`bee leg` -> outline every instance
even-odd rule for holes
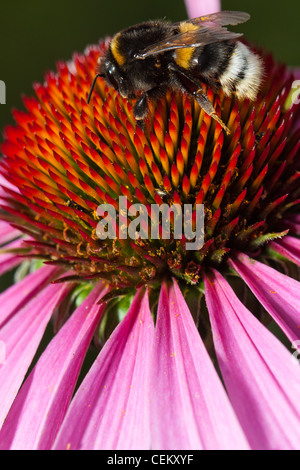
[[[192,93],[192,94],[203,110],[210,116],[219,123],[226,132],[228,136],[230,134],[230,130],[228,128],[224,123],[221,118],[217,115],[213,106],[209,100],[207,96],[203,91],[202,89],[197,90],[197,91]]]
[[[189,76],[180,69],[176,67],[173,63],[169,64],[169,69],[174,76],[175,74],[175,80],[180,83],[182,89],[190,95],[194,97],[203,110],[210,116],[220,124],[227,134],[230,134],[230,131],[219,116],[217,115],[215,110],[204,91],[202,89],[200,85],[196,82]]]
[[[142,94],[142,95],[137,101],[135,105],[133,110],[135,119],[141,124],[143,125],[143,122],[147,115],[148,109],[148,99],[153,99],[157,98],[163,94],[164,90],[164,88],[160,86],[161,87],[155,87]]]
[[[148,109],[147,97],[147,93],[144,93],[138,100],[135,105],[133,110],[134,114],[136,120],[142,120],[146,117]]]

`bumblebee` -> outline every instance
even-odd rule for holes
[[[195,99],[206,113],[221,124],[228,134],[228,129],[216,113],[213,106],[202,88],[201,83],[206,83],[215,91],[222,88],[226,96],[236,94],[237,98],[255,100],[261,83],[263,68],[261,58],[250,50],[245,44],[237,40],[242,34],[229,31],[224,25],[234,25],[246,22],[251,17],[247,12],[223,11],[177,23],[171,23],[162,20],[145,22],[128,28],[116,34],[110,42],[106,55],[100,59],[99,68],[92,85],[88,98],[89,103],[98,76],[103,77],[109,85],[113,86],[124,98],[137,100],[134,106],[134,115],[137,120],[144,120],[148,111],[148,101],[161,97],[169,87],[181,90]]]

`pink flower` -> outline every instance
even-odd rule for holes
[[[300,445],[300,368],[297,360],[270,330],[277,324],[294,347],[300,344],[300,286],[295,267],[300,265],[299,165],[299,103],[286,108],[287,98],[292,89],[293,75],[262,52],[266,73],[257,102],[239,100],[206,90],[216,110],[231,131],[229,136],[191,98],[171,90],[151,105],[143,131],[134,120],[132,104],[99,78],[90,106],[86,102],[98,59],[106,53],[107,41],[74,56],[72,64],[59,63],[56,73],[47,73],[44,85],[35,85],[36,98],[24,98],[26,111],[15,111],[16,126],[6,128],[1,170],[0,274],[15,268],[17,282],[0,295],[0,449],[298,449]],[[130,203],[159,204],[166,202],[205,204],[205,244],[197,253],[186,250],[186,240],[142,239],[131,241],[120,238],[101,240],[96,236],[99,203],[110,204],[121,217],[118,196],[125,195]],[[186,2],[190,16],[207,15],[206,2]],[[35,359],[47,327],[53,337]],[[88,350],[95,355],[90,367],[86,361]],[[221,7],[218,1],[208,3],[215,12]],[[130,224],[130,215],[122,223]]]
[[[220,0],[185,0],[186,8],[187,8],[188,16],[191,18],[198,17],[204,15],[210,14],[221,10]]]

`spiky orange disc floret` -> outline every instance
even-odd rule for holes
[[[231,249],[255,252],[262,245],[273,238],[284,234],[283,213],[298,203],[299,132],[292,132],[299,108],[295,105],[286,111],[284,107],[293,79],[283,66],[276,65],[270,56],[264,56],[265,79],[256,103],[225,97],[222,92],[214,95],[209,88],[207,94],[231,133],[228,137],[220,125],[201,110],[197,103],[181,93],[169,90],[163,98],[151,104],[144,132],[135,122],[132,102],[124,99],[100,78],[89,106],[87,98],[99,57],[105,53],[107,44],[102,42],[99,46],[89,47],[84,55],[75,55],[72,64],[59,63],[57,73],[47,73],[44,85],[34,85],[36,98],[23,98],[27,111],[13,111],[17,126],[6,128],[1,173],[17,190],[7,189],[2,215],[34,239],[27,243],[27,253],[75,270],[76,276],[88,279],[103,278],[119,287],[134,286],[155,281],[168,272],[191,283],[199,282],[203,267],[223,263]],[[200,251],[187,251],[184,238],[180,239],[99,240],[95,232],[100,217],[95,213],[99,204],[106,203],[119,210],[118,196],[126,196],[130,204],[140,202],[149,208],[152,203],[205,204],[205,244]]]

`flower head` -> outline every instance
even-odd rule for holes
[[[230,131],[228,137],[223,131],[221,125],[206,114],[195,101],[180,92],[170,91],[155,103],[150,103],[151,108],[144,132],[134,119],[132,104],[100,79],[90,106],[86,102],[91,80],[99,57],[105,53],[105,42],[98,46],[89,48],[85,54],[74,58],[75,73],[70,72],[67,64],[59,63],[57,74],[48,74],[44,85],[35,84],[36,98],[24,99],[28,112],[14,112],[18,126],[5,129],[6,140],[2,146],[4,155],[2,175],[19,190],[7,189],[4,209],[14,216],[14,225],[32,237],[27,243],[26,253],[74,271],[78,279],[106,278],[116,288],[136,286],[157,281],[169,273],[192,284],[198,284],[204,267],[220,265],[234,249],[254,253],[269,241],[283,236],[288,228],[282,215],[297,202],[297,153],[299,146],[298,135],[292,132],[296,106],[285,111],[284,106],[294,77],[274,63],[271,57],[264,57],[266,75],[273,78],[264,82],[258,100],[259,104],[245,100],[241,102],[220,92],[214,95],[208,87],[207,94]],[[198,251],[188,252],[185,239],[165,238],[161,221],[157,240],[152,238],[150,232],[136,240],[122,238],[119,228],[130,224],[130,211],[123,217],[119,200],[120,195],[130,204],[145,204],[150,219],[150,204],[205,205],[204,246]],[[100,239],[97,229],[100,218],[97,208],[102,204],[111,205],[116,212],[118,221],[113,238]]]
[[[14,111],[16,126],[6,128],[1,173],[5,180],[1,194],[4,221],[0,241],[6,243],[22,233],[23,237],[9,243],[10,254],[2,254],[2,270],[13,268],[25,256],[36,270],[0,296],[5,307],[0,316],[0,338],[6,346],[6,362],[0,370],[0,397],[5,397],[1,420],[7,417],[0,432],[0,445],[4,448],[263,448],[297,448],[299,444],[299,372],[283,345],[263,326],[273,318],[292,342],[299,338],[299,283],[293,278],[291,262],[299,265],[300,256],[298,208],[299,200],[299,105],[286,106],[294,75],[261,51],[257,51],[264,63],[265,75],[256,101],[240,100],[203,86],[217,114],[230,130],[230,135],[192,99],[178,90],[169,89],[161,98],[149,102],[150,109],[142,129],[133,116],[134,101],[123,97],[103,80],[99,78],[90,105],[87,100],[99,57],[106,53],[108,42],[104,41],[75,56],[71,64],[59,63],[56,73],[48,73],[43,84],[34,85],[35,97],[23,99],[27,111]],[[172,229],[170,238],[165,236],[163,220],[158,220],[158,237],[153,237],[146,222],[150,220],[152,204],[182,207],[188,203],[192,208],[192,224],[195,229],[197,204],[204,204],[204,245],[196,250],[188,250],[185,235],[176,239],[174,213],[166,212]],[[119,322],[69,405],[81,366],[93,335],[104,339],[112,329]],[[15,398],[53,311],[57,330],[61,326]],[[121,231],[133,222],[129,205],[142,204],[146,212],[137,237],[124,238]],[[115,237],[99,237],[99,223],[110,206],[116,217],[111,223]],[[247,287],[242,305],[233,288],[240,294],[241,284],[235,286],[234,279],[244,280]],[[218,362],[227,390],[227,396],[207,352]],[[265,309],[255,310],[248,301],[251,291]],[[127,301],[130,308],[121,323]],[[39,267],[38,260],[46,261],[46,266]],[[129,206],[121,207],[122,197]],[[18,301],[11,297],[19,291]]]

